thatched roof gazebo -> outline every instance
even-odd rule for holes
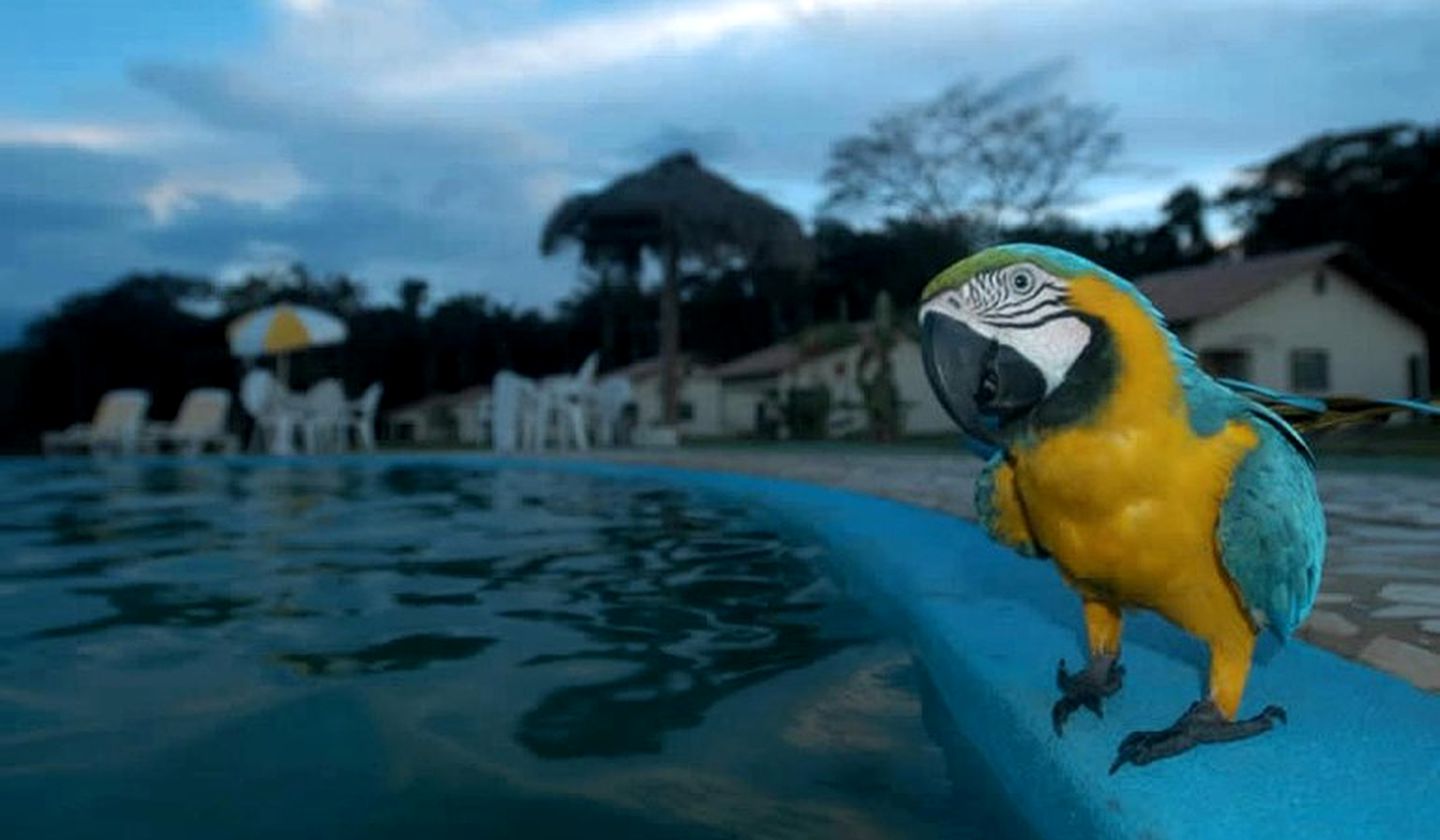
[[[748,192],[703,167],[691,152],[670,155],[644,170],[620,178],[598,191],[570,196],[557,207],[545,224],[540,243],[542,254],[552,254],[567,241],[580,243],[587,261],[602,253],[638,263],[640,253],[648,249],[659,257],[665,270],[660,309],[663,411],[666,424],[678,420],[679,278],[682,259],[693,259],[715,263],[740,262],[749,266],[808,272],[814,262],[813,246],[794,216],[756,193]]]

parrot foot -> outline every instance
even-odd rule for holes
[[[1282,707],[1269,705],[1259,714],[1247,720],[1228,721],[1211,700],[1195,702],[1169,729],[1154,731],[1139,731],[1131,733],[1121,742],[1110,770],[1111,775],[1127,762],[1139,766],[1180,754],[1202,744],[1239,740],[1255,736],[1271,729],[1276,721],[1287,722],[1287,716]]]
[[[1057,737],[1063,735],[1063,727],[1072,713],[1083,706],[1099,717],[1103,717],[1102,700],[1114,694],[1121,688],[1125,669],[1119,663],[1117,656],[1102,655],[1091,657],[1085,669],[1072,675],[1067,671],[1064,659],[1059,662],[1057,673],[1057,684],[1063,695],[1052,707],[1052,721]]]

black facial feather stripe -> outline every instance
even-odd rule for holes
[[[1037,327],[1057,320],[1074,316],[1070,311],[1064,309],[1027,321],[1015,321],[999,320],[987,317],[986,322],[997,326],[1024,329]]]
[[[1028,300],[1018,302],[1014,305],[994,314],[1005,317],[1016,317],[1030,314],[1050,306],[1063,306],[1061,297],[1051,296],[1039,301],[1028,307],[1022,307]]]

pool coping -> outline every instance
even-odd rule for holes
[[[992,544],[974,524],[948,514],[863,494],[786,479],[650,465],[476,455],[436,457],[435,461],[654,480],[700,488],[752,502],[813,534],[826,545],[829,566],[848,592],[893,622],[921,657],[961,731],[983,755],[999,783],[1037,833],[1044,837],[1231,838],[1431,836],[1440,822],[1440,697],[1301,641],[1280,645],[1266,638],[1257,652],[1243,713],[1277,702],[1289,711],[1290,724],[1254,740],[1208,747],[1169,761],[1107,774],[1115,746],[1131,730],[1165,727],[1197,697],[1203,683],[1205,651],[1198,642],[1151,615],[1128,618],[1124,652],[1128,685],[1107,703],[1103,720],[1080,711],[1060,739],[1051,731],[1050,708],[1057,696],[1053,668],[1060,657],[1077,664],[1085,657],[1079,603],[1046,562],[1021,557]]]

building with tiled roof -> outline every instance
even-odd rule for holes
[[[1356,250],[1343,244],[1333,243],[1293,251],[1242,258],[1224,257],[1206,265],[1163,272],[1139,278],[1137,285],[1164,314],[1182,340],[1212,372],[1279,389],[1315,394],[1346,394],[1384,397],[1428,395],[1428,351],[1420,303],[1374,268]]]

